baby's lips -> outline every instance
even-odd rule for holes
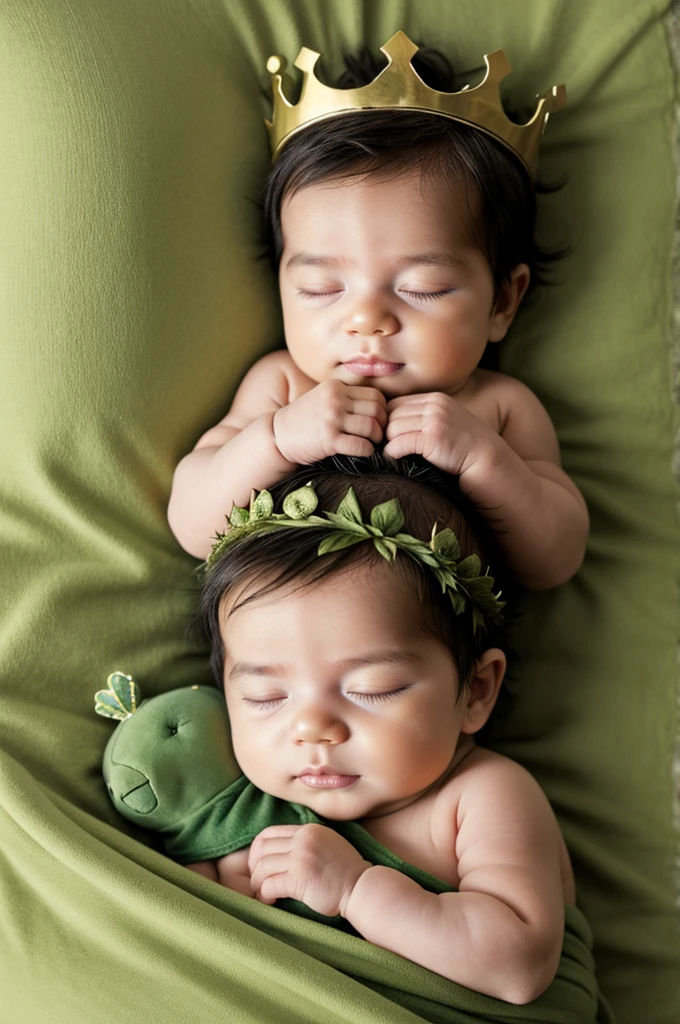
[[[401,363],[384,360],[371,359],[369,360],[356,357],[342,364],[344,368],[350,372],[362,377],[379,377],[390,376],[402,369],[405,364]]]

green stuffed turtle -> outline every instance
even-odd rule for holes
[[[241,774],[233,753],[225,702],[217,690],[206,686],[194,686],[168,692],[140,702],[138,688],[131,676],[116,671],[108,677],[106,690],[99,690],[95,697],[97,713],[121,721],[106,746],[103,762],[103,774],[111,800],[120,813],[137,824],[152,830],[170,830],[190,812],[229,787]]]

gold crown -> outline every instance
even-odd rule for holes
[[[536,172],[540,139],[551,113],[562,109],[566,103],[565,85],[559,85],[538,96],[537,108],[530,120],[522,125],[510,121],[504,113],[498,85],[512,69],[502,49],[496,50],[484,57],[487,71],[483,81],[473,89],[466,85],[460,92],[446,93],[432,89],[424,83],[412,66],[411,59],[419,48],[400,30],[381,49],[389,63],[368,86],[351,89],[333,89],[322,84],[313,72],[320,54],[306,47],[301,49],[294,63],[303,73],[303,82],[298,103],[294,105],[287,100],[282,88],[282,73],[286,67],[285,59],[275,54],[267,62],[267,69],[272,76],[273,104],[272,122],[266,120],[274,162],[285,142],[309,124],[365,109],[388,109],[421,110],[469,124],[498,140],[520,159],[533,179]]]

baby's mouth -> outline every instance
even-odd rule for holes
[[[357,356],[342,364],[345,369],[356,376],[365,377],[381,377],[390,376],[398,372],[403,368],[405,364],[381,359],[376,359]]]
[[[327,768],[312,768],[310,767],[303,770],[297,777],[298,781],[309,788],[320,789],[338,789],[348,787],[352,785],[359,779],[359,775],[350,775],[339,773]]]

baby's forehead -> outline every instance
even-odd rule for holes
[[[245,581],[222,596],[219,612],[220,630],[225,645],[240,649],[252,645],[264,650],[288,649],[308,638],[324,636],[338,656],[350,658],[358,647],[366,648],[370,636],[380,637],[383,645],[391,638],[407,636],[412,644],[428,634],[420,614],[421,594],[413,579],[413,568],[405,564],[403,556],[391,564],[367,547],[362,559],[338,566],[320,559],[305,575],[281,580],[274,576]],[[391,649],[400,645],[390,642]]]
[[[411,168],[401,173],[382,173],[378,171],[347,177],[336,176],[316,181],[286,195],[281,208],[281,223],[285,243],[287,235],[316,229],[320,236],[326,235],[331,224],[336,232],[344,226],[349,227],[356,221],[368,229],[373,225],[380,226],[381,218],[402,226],[407,225],[414,236],[445,238],[462,245],[474,241],[474,229],[482,216],[482,202],[478,189],[459,174],[454,177],[435,168]]]

